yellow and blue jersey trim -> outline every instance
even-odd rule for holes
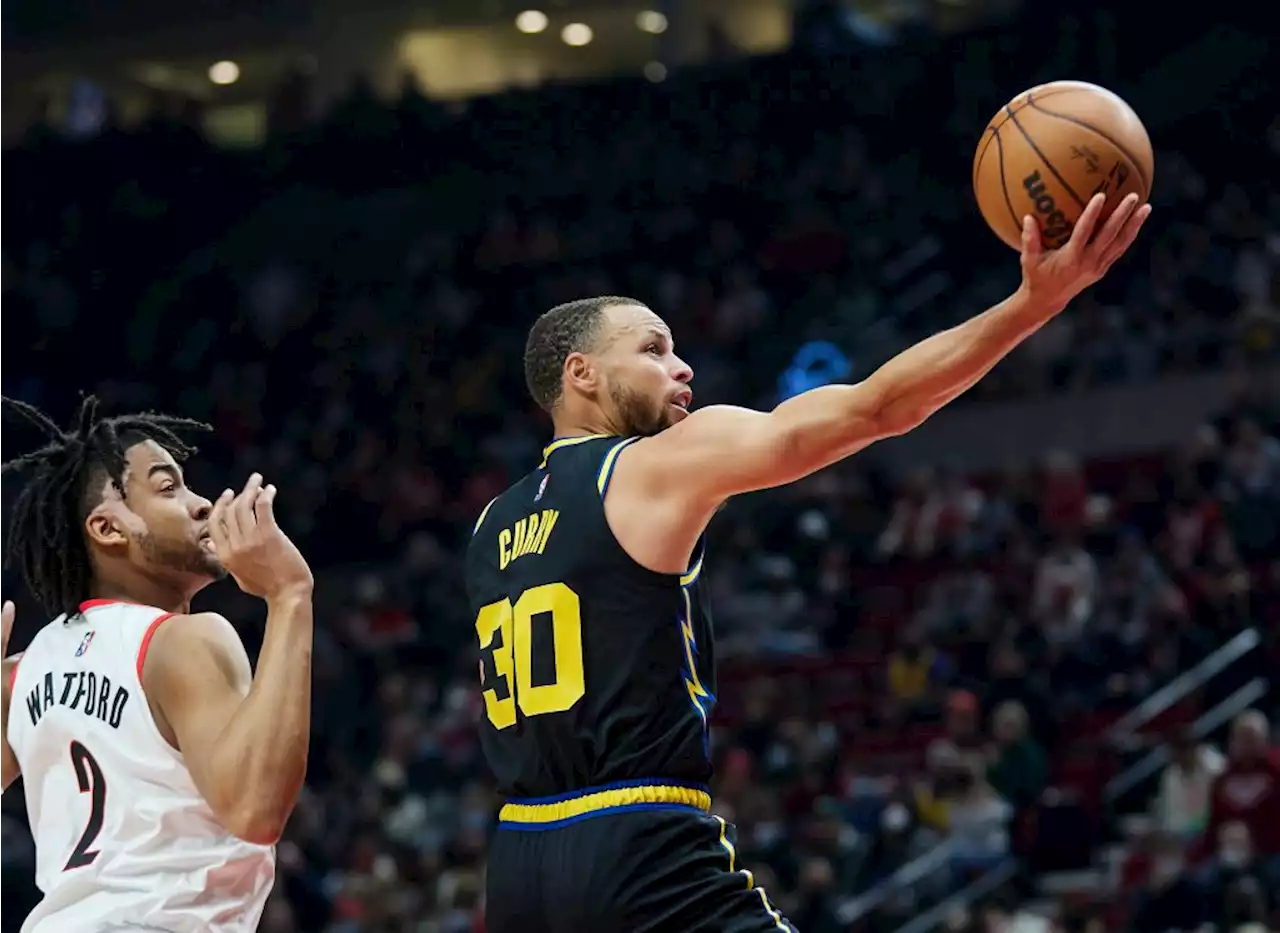
[[[614,813],[644,810],[686,810],[705,813],[710,810],[711,798],[706,786],[640,779],[610,783],[556,796],[536,798],[511,798],[499,811],[499,828],[521,831],[543,831]]]
[[[705,543],[698,547],[695,559],[686,573],[681,576],[680,582],[685,612],[677,618],[682,640],[683,653],[682,670],[684,685],[690,702],[699,719],[702,728],[704,753],[710,756],[709,741],[709,718],[716,701],[715,696],[701,683],[697,665],[698,649],[697,640],[692,623],[693,618],[691,589],[700,576],[705,552]]]
[[[722,817],[712,815],[719,825],[719,843],[727,855],[729,864],[728,869],[730,873],[740,873],[743,877],[747,889],[755,892],[759,897],[763,907],[777,929],[790,933],[795,933],[795,928],[791,926],[771,903],[763,887],[756,885],[753,873],[749,869],[738,867],[736,848],[728,836],[728,824]]]
[[[538,468],[546,468],[550,454],[565,447],[574,446],[591,441],[614,436],[606,434],[590,434],[586,435],[569,436],[553,439],[543,450],[543,458]]]
[[[483,509],[477,519],[473,528],[473,536],[478,533],[480,528],[492,507],[499,497],[495,496]]]
[[[597,480],[597,486],[601,499],[605,496],[619,455],[623,449],[641,438],[632,437],[621,440],[610,447],[602,461],[598,471]]]

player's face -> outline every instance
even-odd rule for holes
[[[692,380],[693,371],[674,351],[674,343],[669,329],[659,317],[647,308],[629,305],[612,307],[606,311],[611,336],[600,356],[611,416],[623,434],[630,436],[651,436],[687,417],[693,396],[688,384]]]
[[[169,452],[154,441],[147,440],[133,445],[126,451],[126,466],[123,479],[124,497],[108,482],[101,505],[95,508],[86,523],[91,539],[150,572],[167,578],[180,577],[207,582],[224,577],[226,572],[213,552],[208,536],[207,525],[212,503],[186,486],[182,469]]]

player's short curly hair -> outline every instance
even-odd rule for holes
[[[603,312],[610,307],[620,305],[646,305],[631,298],[616,296],[601,296],[564,303],[539,316],[531,328],[525,345],[524,362],[526,383],[533,399],[545,411],[552,412],[559,403],[562,395],[562,375],[565,360],[570,353],[591,351],[599,338]]]

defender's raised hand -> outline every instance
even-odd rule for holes
[[[226,489],[214,505],[209,520],[209,531],[217,557],[243,591],[266,599],[289,590],[310,591],[313,585],[312,572],[298,549],[276,523],[273,506],[277,491],[274,485],[263,486],[262,475],[253,473],[238,496]]]
[[[1088,287],[1102,278],[1113,264],[1128,250],[1151,212],[1150,204],[1139,205],[1137,194],[1130,194],[1124,198],[1104,224],[1099,223],[1107,198],[1098,193],[1090,201],[1078,220],[1068,243],[1058,250],[1046,251],[1034,218],[1028,216],[1023,219],[1021,262],[1024,289],[1037,305],[1059,309]]]

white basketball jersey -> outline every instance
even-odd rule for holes
[[[250,933],[256,929],[275,876],[274,847],[248,844],[223,829],[195,786],[179,752],[164,739],[150,711],[140,679],[151,635],[171,615],[153,607],[96,599],[82,605],[80,614],[60,617],[43,628],[20,657],[13,681],[7,738],[22,770],[29,819],[37,849],[37,883],[45,897],[22,926],[22,933],[98,933],[105,930],[142,928],[170,933]]]

